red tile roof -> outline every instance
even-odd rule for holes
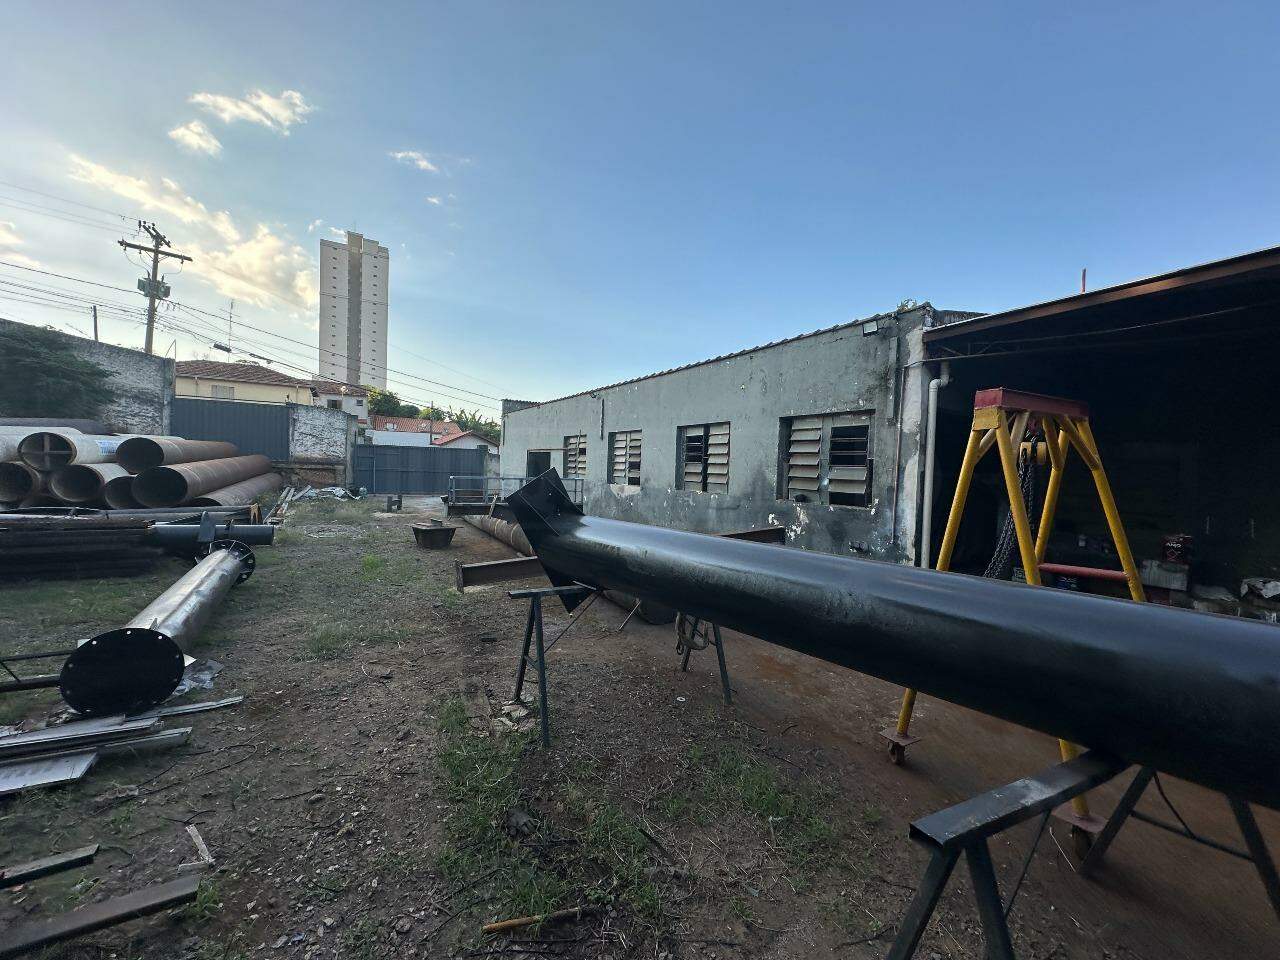
[[[448,434],[460,432],[456,421],[434,421],[409,417],[392,417],[373,415],[373,430],[385,430],[392,429],[399,432]]]
[[[320,394],[334,396],[338,395],[356,397],[367,397],[367,391],[365,387],[328,380],[318,379],[310,381],[310,385]]]
[[[179,361],[176,365],[176,375],[185,377],[227,380],[236,382],[275,385],[309,387],[310,381],[294,378],[257,364],[201,360]]]
[[[496,446],[497,444],[491,439],[471,430],[446,434],[434,440],[432,445],[447,445],[464,438],[468,436],[472,436],[485,441]]]

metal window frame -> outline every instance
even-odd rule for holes
[[[613,485],[626,486],[640,486],[642,482],[643,429],[611,431],[608,435],[609,441],[607,471],[607,482]],[[620,437],[626,437],[626,474],[619,480],[617,473],[617,442]],[[633,442],[636,449],[635,466],[635,481],[631,482],[631,453]]]
[[[728,491],[731,457],[731,421],[726,420],[681,426],[677,428],[677,466],[676,485],[678,489],[717,493]],[[688,438],[699,436],[702,441],[702,464],[698,479],[694,482],[687,477]],[[723,479],[711,480],[712,476],[720,477],[720,473],[712,474],[713,458],[710,450],[713,436],[725,436],[724,468]],[[723,433],[712,433],[713,428],[724,427]],[[713,484],[724,489],[708,489]]]
[[[563,467],[563,476],[585,478],[588,464],[588,452],[587,437],[584,431],[577,434],[564,436],[563,441],[564,446],[562,455]],[[571,472],[570,465],[571,450],[574,462],[574,468]]]
[[[778,499],[852,509],[871,509],[873,502],[872,486],[874,474],[874,410],[865,409],[817,414],[807,414],[780,418],[777,495]],[[865,466],[838,466],[837,470],[864,470],[862,503],[832,503],[830,498],[832,429],[847,426],[866,426]],[[812,469],[815,487],[811,490],[801,487],[798,491],[808,496],[806,501],[798,501],[793,493],[792,436],[798,422],[806,423],[800,429],[811,432],[816,430],[819,436],[796,441],[809,444],[817,442],[817,449],[800,451],[807,456],[816,456],[816,463],[797,465],[804,469]],[[837,482],[849,482],[854,479],[836,477]],[[856,421],[852,423],[841,423],[842,419]],[[806,483],[809,478],[799,475]]]

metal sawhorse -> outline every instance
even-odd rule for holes
[[[1034,856],[1034,844],[1007,904],[1001,899],[988,844],[989,838],[1036,816],[1042,817],[1041,831],[1055,808],[1121,775],[1131,764],[1092,750],[1031,776],[997,788],[912,822],[909,836],[932,851],[920,885],[902,921],[887,960],[911,960],[961,853],[967,860],[989,960],[1015,960],[1006,918]],[[1083,874],[1098,867],[1115,836],[1130,816],[1254,863],[1274,910],[1280,918],[1280,877],[1248,803],[1228,797],[1249,851],[1245,853],[1177,828],[1134,810],[1136,803],[1156,773],[1151,767],[1141,767],[1092,847],[1081,868]]]

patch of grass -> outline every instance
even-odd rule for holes
[[[350,653],[359,641],[352,627],[344,624],[321,623],[315,625],[306,636],[301,654],[301,659],[316,662],[340,659]]]
[[[374,554],[366,554],[361,557],[360,566],[360,572],[361,578],[367,581],[378,579],[385,571],[388,565],[386,559]]]
[[[374,921],[366,916],[342,931],[339,937],[343,957],[348,957],[352,960],[375,960],[378,956],[378,946],[380,935],[380,926]]]
[[[445,821],[446,843],[436,867],[451,885],[460,886],[491,875],[487,912],[501,917],[545,913],[582,903],[607,903],[625,906],[642,923],[657,923],[663,912],[663,889],[657,878],[661,875],[651,845],[635,818],[607,797],[604,784],[589,767],[579,764],[556,788],[563,814],[543,816],[531,841],[512,842],[505,833],[505,821],[512,808],[534,809],[522,788],[522,766],[528,735],[515,735],[495,740],[472,735],[461,700],[446,703],[438,722],[445,741],[438,755],[440,790],[451,805]]]
[[[210,920],[221,910],[222,904],[221,898],[215,881],[211,878],[200,881],[194,900],[184,906],[181,913],[182,917],[201,922]]]
[[[668,792],[654,806],[655,814],[669,821],[689,819],[702,824],[736,813],[756,817],[774,836],[774,841],[782,850],[799,883],[803,884],[822,863],[829,859],[836,837],[830,800],[809,786],[792,784],[783,779],[771,765],[736,748],[708,749],[695,743],[688,748],[682,787]]]
[[[861,812],[860,818],[862,822],[867,828],[872,829],[876,828],[884,821],[885,817],[884,811],[873,805],[867,805]]]

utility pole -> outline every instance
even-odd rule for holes
[[[92,308],[93,322],[94,338],[95,342],[99,342],[99,334],[98,317],[97,306],[93,304]]]
[[[152,241],[152,246],[148,247],[128,242],[122,239],[118,242],[121,247],[151,254],[152,262],[149,277],[138,281],[139,290],[148,296],[148,306],[145,346],[146,354],[152,354],[157,300],[168,298],[169,288],[159,280],[159,262],[162,257],[191,262],[193,258],[164,248],[169,246],[169,240],[158,231],[154,223],[139,221],[139,228],[148,234]]]

